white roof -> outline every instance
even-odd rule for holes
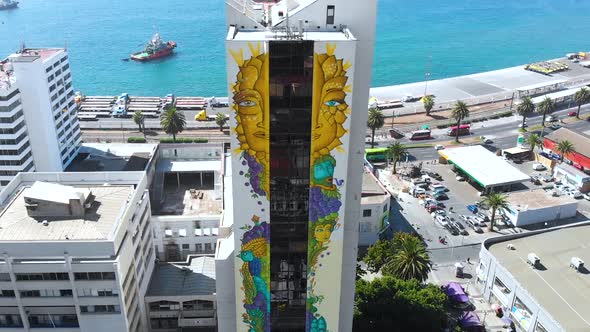
[[[66,186],[54,183],[35,181],[34,183],[24,196],[25,198],[55,202],[65,204],[69,204],[71,199],[76,199],[84,202],[90,193],[90,190],[86,188],[77,188],[70,186]]]
[[[544,100],[547,96],[548,97],[552,99],[555,99],[568,96],[572,96],[582,88],[579,88],[575,89],[569,89],[552,93],[532,98],[532,103],[537,104]]]
[[[158,168],[166,172],[175,172],[179,173],[192,172],[217,171],[218,173],[221,169],[221,163],[219,160],[197,161],[166,160],[162,160]]]
[[[454,164],[478,182],[484,187],[515,183],[521,182],[529,180],[528,176],[488,150],[480,145],[464,147],[452,148],[444,150],[440,150],[439,154]]]

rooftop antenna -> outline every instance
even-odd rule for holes
[[[20,46],[20,48],[18,52],[16,53],[22,53],[26,50],[26,46],[24,41],[21,41]]]

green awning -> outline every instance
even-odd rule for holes
[[[424,125],[423,124],[422,129],[429,129],[429,126],[428,125]]]

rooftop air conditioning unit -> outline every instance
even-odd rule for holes
[[[578,257],[572,257],[570,261],[570,267],[574,268],[575,270],[579,272],[583,270],[584,268],[584,261],[582,260]]]
[[[536,268],[540,263],[540,258],[534,253],[529,253],[527,257],[527,263],[533,267],[534,268]]]

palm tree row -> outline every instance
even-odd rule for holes
[[[459,134],[460,132],[459,128],[462,120],[469,116],[470,112],[466,103],[462,101],[457,101],[453,107],[451,115],[457,122],[456,126],[457,126],[455,141],[459,143]]]
[[[382,112],[378,109],[376,108],[370,108],[368,112],[367,127],[371,129],[371,148],[374,148],[374,142],[375,130],[378,129],[382,128],[384,125],[384,116]]]

